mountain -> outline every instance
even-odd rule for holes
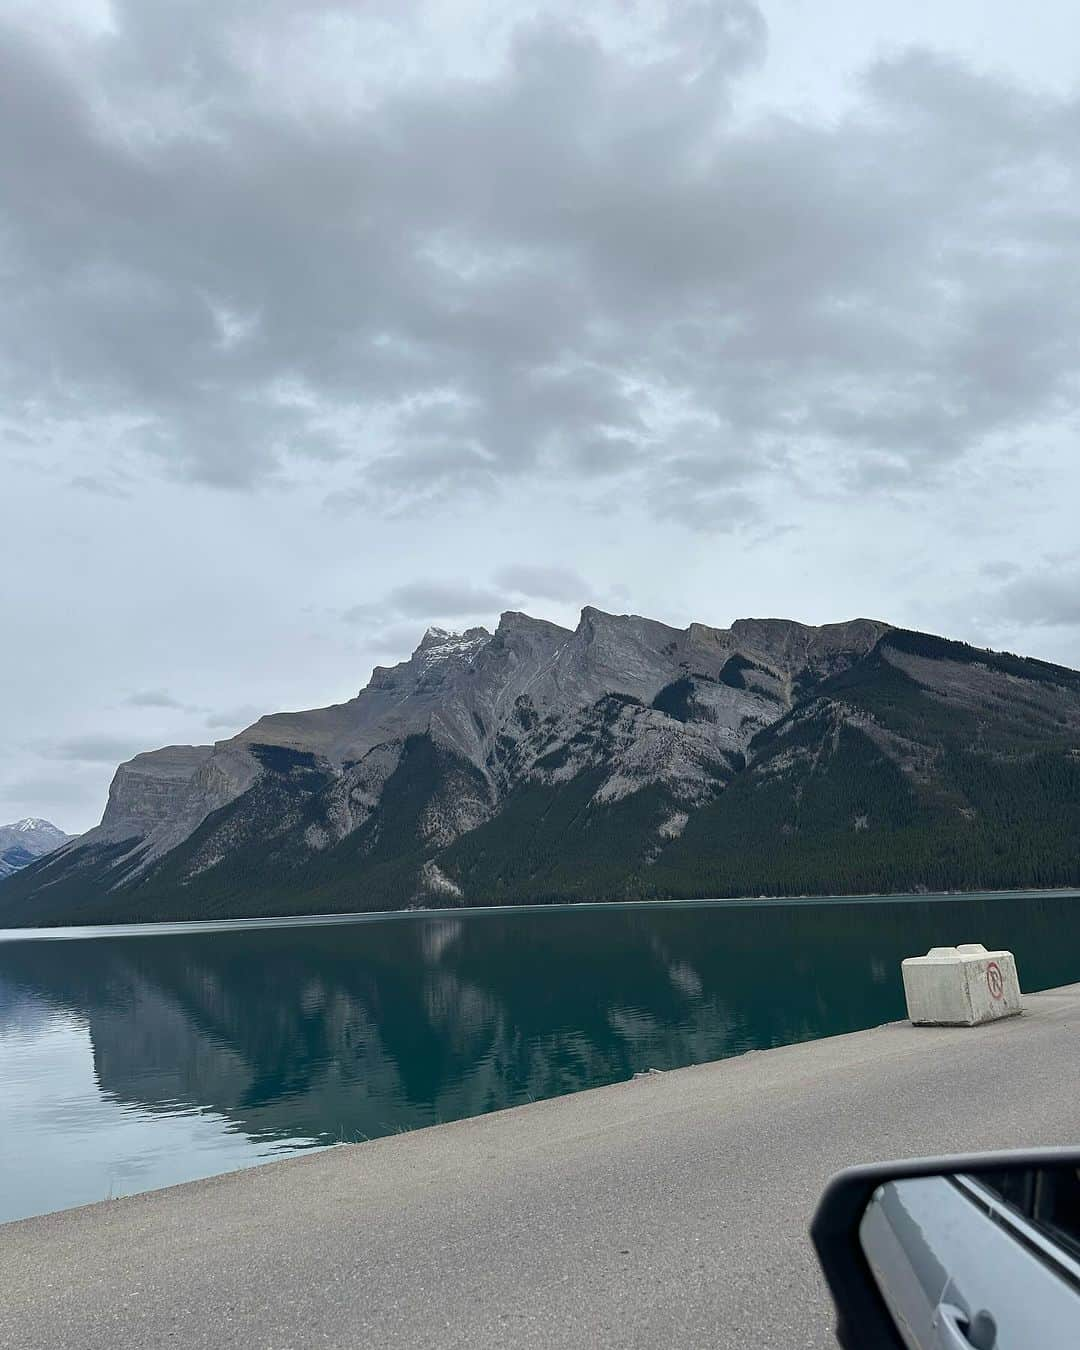
[[[0,827],[0,881],[42,856],[56,849],[73,837],[66,834],[49,821],[31,817]]]
[[[206,747],[170,747],[137,756],[117,770],[101,825],[0,885],[0,924],[83,922],[582,899],[979,888],[1075,884],[1080,878],[1080,673],[1038,661],[990,652],[866,619],[817,627],[776,619],[741,619],[725,630],[694,623],[685,630],[587,607],[574,631],[515,612],[504,614],[495,632],[429,629],[408,662],[376,670],[358,697],[330,708],[266,716],[234,738]]]

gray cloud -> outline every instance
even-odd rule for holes
[[[1080,627],[1080,569],[1074,565],[1070,568],[1038,571],[1008,580],[991,599],[992,612],[1004,619],[1029,627]]]
[[[130,497],[130,491],[115,481],[102,476],[91,474],[80,474],[72,477],[69,484],[78,490],[99,496],[117,499],[126,499]]]
[[[580,606],[590,595],[589,586],[576,570],[553,565],[514,563],[496,569],[489,585],[462,580],[423,579],[393,587],[380,599],[351,606],[342,615],[346,622],[366,627],[381,636],[380,648],[399,647],[403,640],[415,636],[415,628],[391,622],[397,620],[454,620],[481,616],[487,618],[531,601],[555,601]]]
[[[463,491],[490,493],[539,468],[585,482],[616,476],[663,517],[674,515],[672,481],[695,524],[751,520],[776,474],[808,473],[863,492],[927,486],[939,464],[977,451],[987,438],[1075,406],[1079,295],[1062,281],[1080,269],[1075,105],[914,49],[870,68],[855,108],[830,126],[786,118],[734,119],[732,89],[766,50],[761,14],[746,0],[655,7],[656,22],[626,37],[614,9],[590,30],[558,9],[542,24],[504,13],[502,56],[473,73],[391,82],[361,62],[366,39],[415,44],[418,32],[387,7],[346,12],[312,1],[298,18],[287,6],[197,5],[180,32],[170,13],[118,2],[113,31],[68,54],[8,24],[0,73],[8,257],[4,391],[92,429],[104,417],[124,421],[123,444],[170,474],[239,489],[305,461],[352,466],[352,485],[332,491],[336,503],[410,512]],[[328,32],[360,64],[367,83],[337,74]],[[314,44],[325,89],[308,79],[303,44]]]
[[[33,809],[39,804],[48,804],[48,811],[66,808],[77,810],[80,814],[89,806],[100,807],[102,800],[101,783],[70,775],[62,776],[27,774],[0,784],[0,800],[18,804],[17,809],[20,815],[33,814],[44,814],[44,806]],[[53,819],[53,823],[64,829],[64,821]]]
[[[742,528],[761,524],[765,519],[765,514],[760,504],[753,495],[743,491],[709,491],[693,493],[680,492],[677,488],[666,486],[656,493],[653,503],[655,512],[658,517],[672,521],[687,529],[707,533],[732,533]]]
[[[209,730],[236,732],[251,724],[268,710],[249,704],[208,715],[203,723]]]
[[[1022,568],[1017,564],[1009,560],[998,559],[984,563],[979,569],[982,575],[986,576],[999,581],[1005,581],[1017,576],[1022,572]]]
[[[164,689],[145,689],[132,692],[123,702],[128,706],[139,708],[168,709],[184,709],[188,706]]]
[[[129,758],[147,748],[145,743],[130,737],[91,734],[72,737],[41,747],[41,753],[49,758],[73,761],[89,764],[103,764],[114,765]]]
[[[415,582],[392,588],[387,598],[390,609],[401,616],[424,618],[430,614],[443,615],[467,615],[499,609],[507,597],[495,590],[466,583]]]
[[[575,569],[539,564],[511,564],[497,570],[492,577],[495,584],[506,591],[517,593],[525,597],[566,602],[581,605],[589,595],[589,586]]]
[[[364,623],[396,617],[422,619],[467,616],[496,613],[508,605],[509,598],[504,592],[466,582],[419,581],[392,588],[381,601],[352,606],[343,616],[349,622]]]

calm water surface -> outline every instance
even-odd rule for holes
[[[1015,950],[1025,990],[1080,981],[1080,896],[1026,895],[1004,898],[578,907],[316,922],[78,930],[79,936],[0,934],[0,1221],[157,1187],[343,1141],[361,1140],[620,1080],[647,1068],[665,1069],[869,1026],[904,1015],[899,960],[935,945],[974,940]]]

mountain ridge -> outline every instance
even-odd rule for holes
[[[0,826],[0,880],[12,875],[37,859],[55,850],[73,838],[47,820],[37,817],[28,817],[7,825]]]
[[[493,631],[429,628],[408,660],[378,668],[356,697],[325,709],[269,714],[225,742],[146,752],[119,766],[101,825],[0,889],[0,923],[340,909],[392,908],[439,903],[896,888],[1074,883],[1080,843],[1080,673],[862,619],[815,627],[783,619],[740,619],[726,629],[695,623],[681,630],[638,615],[612,615],[587,606],[574,630],[509,610]],[[1040,816],[1000,796],[1011,781]],[[1012,861],[1001,852],[1006,839],[1020,850]]]

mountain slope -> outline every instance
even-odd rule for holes
[[[822,686],[815,697],[755,739],[753,769],[726,798],[700,813],[664,860],[659,883],[708,878],[722,890],[735,892],[755,884],[762,871],[755,861],[765,853],[770,860],[760,888],[772,893],[961,889],[1075,884],[1080,877],[1080,676],[1073,671],[989,653],[917,633],[890,632],[865,660]]]
[[[518,614],[504,615],[495,633],[430,630],[407,663],[377,670],[358,698],[332,708],[266,717],[228,742],[142,754],[118,770],[102,826],[0,887],[0,923],[88,921],[571,899],[1070,884],[1080,877],[1080,674],[1043,663],[990,653],[866,620],[814,628],[782,620],[739,620],[729,629],[673,629],[650,620],[586,609],[574,632]]]
[[[72,838],[47,820],[31,817],[0,827],[0,881],[37,859],[55,850]]]

